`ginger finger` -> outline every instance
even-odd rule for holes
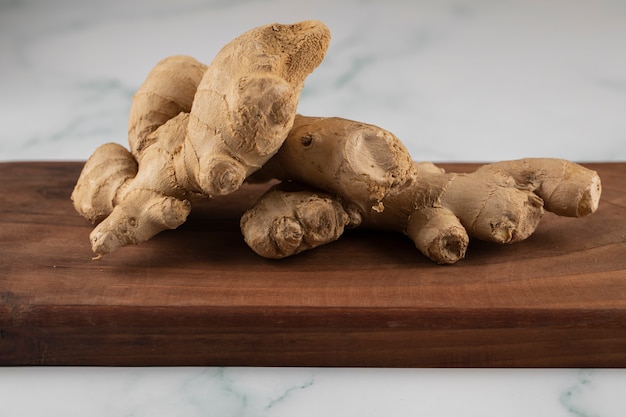
[[[111,214],[95,227],[90,236],[93,252],[98,255],[104,255],[129,244],[136,244],[146,241],[158,233],[168,229],[175,229],[185,221],[191,209],[190,203],[186,200],[180,200],[173,197],[163,195],[150,190],[144,190],[134,189],[126,201],[141,203],[119,205],[114,208]]]
[[[380,209],[380,202],[391,190],[402,185],[411,175],[413,168],[413,162],[407,150],[396,136],[376,126],[339,118],[308,117],[297,115],[292,129],[280,150],[262,169],[254,179],[273,178],[298,181],[328,192],[334,193],[363,206],[363,210],[373,207]]]
[[[450,264],[464,258],[469,242],[469,238],[465,229],[455,215],[448,209],[441,207],[427,207],[416,210],[408,219],[406,229],[406,233],[413,241],[417,249],[433,261],[439,264]]]
[[[132,154],[139,160],[144,149],[151,145],[158,138],[153,135],[148,139],[149,135],[170,119],[182,112],[189,113],[199,84],[207,69],[206,65],[189,56],[172,56],[164,59],[155,65],[143,83],[133,96],[130,111],[128,125],[128,140]]]
[[[527,158],[513,161],[504,161],[482,166],[478,171],[483,171],[488,175],[493,175],[497,172],[504,172],[512,176],[520,188],[527,188],[543,199],[545,208],[550,211],[561,216],[580,217],[593,213],[597,210],[601,193],[601,180],[597,173],[582,166],[566,160],[546,158]]]
[[[93,224],[99,223],[109,215],[119,201],[118,193],[122,189],[137,175],[137,162],[127,149],[118,144],[109,143],[99,146],[87,161],[82,170],[76,185],[72,193],[71,198],[76,211]]]
[[[305,77],[321,63],[329,44],[330,34],[326,26],[316,21],[306,21],[291,25],[267,25],[245,33],[224,47],[206,71],[198,88],[191,110],[188,131],[187,155],[194,155],[196,160],[188,160],[195,184],[207,195],[226,194],[238,188],[246,177],[258,169],[279,149],[292,127],[299,98]],[[213,175],[215,171],[228,173],[224,179]]]
[[[345,227],[351,227],[355,225],[350,222],[359,221],[350,216],[342,206],[340,200],[328,194],[312,191],[308,189],[287,190],[283,187],[274,187],[260,198],[255,205],[242,216],[240,224],[245,241],[255,252],[264,257],[277,259],[292,255],[337,240],[343,232]]]
[[[538,225],[543,215],[543,201],[530,191],[517,189],[512,177],[505,173],[487,170],[466,174],[439,174],[446,181],[445,185],[434,204],[439,204],[455,213],[470,235],[483,240],[493,241],[499,243],[509,243],[523,240],[532,234]],[[418,180],[428,185],[440,183],[436,178],[419,176]]]

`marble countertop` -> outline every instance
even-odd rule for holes
[[[84,160],[101,143],[113,141],[124,144],[130,99],[152,66],[166,55],[186,54],[208,63],[223,44],[247,29],[267,23],[318,19],[327,23],[334,37],[324,63],[307,79],[298,111],[306,115],[339,116],[378,125],[400,136],[416,160],[477,162],[536,156],[556,157],[579,161],[626,161],[626,2],[622,0],[572,1],[500,1],[478,0],[435,1],[367,0],[170,1],[2,0],[0,4],[0,118],[3,132],[0,136],[0,162],[27,160]],[[299,416],[456,416],[623,416],[626,409],[626,374],[625,370],[448,369],[241,368],[107,368],[21,367],[0,369],[0,403],[4,416]]]
[[[34,416],[57,417],[79,416],[188,417],[202,416],[229,417],[316,417],[320,416],[399,417],[419,416],[440,417],[464,416],[471,417],[500,416],[515,417],[622,417],[626,408],[626,375],[620,370],[561,370],[389,369],[290,368],[0,368],[0,396],[4,416]]]

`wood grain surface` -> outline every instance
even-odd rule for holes
[[[349,231],[337,242],[281,261],[261,259],[244,244],[238,225],[240,215],[267,186],[248,186],[228,197],[196,205],[186,223],[177,230],[164,232],[142,245],[123,248],[94,262],[87,237],[93,227],[74,211],[69,196],[83,164],[79,163],[0,163],[0,365],[184,365],[456,367],[626,367],[626,163],[584,164],[600,173],[604,191],[598,212],[583,219],[560,218],[547,213],[536,233],[526,241],[502,246],[472,240],[465,260],[451,266],[438,266],[421,255],[407,238],[398,234],[359,230]],[[479,165],[465,164],[440,164],[449,171],[472,171]]]

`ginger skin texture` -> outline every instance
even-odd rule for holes
[[[86,163],[72,195],[75,210],[96,225],[90,236],[93,251],[99,257],[125,245],[144,242],[163,230],[176,228],[186,220],[195,198],[228,194],[238,189],[247,177],[258,169],[276,153],[291,130],[304,80],[322,61],[330,42],[330,32],[322,22],[305,21],[290,25],[273,24],[253,29],[236,38],[222,48],[208,67],[188,56],[173,56],[158,63],[133,97],[129,119],[129,138],[130,152],[120,145],[106,144],[98,148]]]
[[[597,208],[601,192],[601,182],[596,172],[566,160],[543,158],[532,158],[488,164],[469,174],[446,173],[431,163],[411,161],[408,152],[392,134],[374,126],[337,118],[312,118],[297,115],[294,127],[280,150],[252,179],[278,178],[284,181],[298,181],[272,188],[241,218],[241,226],[245,241],[256,253],[268,258],[281,258],[334,241],[349,227],[362,227],[394,231],[406,234],[424,255],[439,264],[452,264],[464,258],[471,237],[499,243],[512,243],[528,238],[535,230],[546,209],[562,216],[580,217],[594,212]]]

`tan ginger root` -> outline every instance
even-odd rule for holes
[[[318,188],[314,190],[293,184],[287,189],[280,185],[266,193],[241,219],[242,232],[248,245],[260,255],[270,258],[282,258],[338,239],[346,228],[359,226],[402,232],[409,236],[421,252],[437,263],[451,264],[465,257],[469,236],[500,243],[511,243],[525,239],[533,233],[546,209],[559,215],[578,217],[593,213],[597,208],[601,190],[600,179],[595,172],[568,161],[557,159],[525,159],[488,164],[469,174],[446,173],[433,164],[412,162],[407,151],[392,134],[374,126],[337,118],[312,118],[297,116],[293,129],[280,150],[254,177],[292,180]]]
[[[154,68],[133,98],[129,120],[129,136],[130,152],[120,145],[108,144],[99,147],[86,163],[72,195],[75,208],[82,215],[97,225],[90,236],[93,250],[99,257],[127,244],[143,242],[163,230],[175,228],[184,222],[191,209],[190,202],[194,197],[208,197],[231,193],[240,187],[246,177],[261,167],[281,146],[292,126],[304,80],[321,62],[329,45],[330,35],[328,28],[319,21],[307,21],[291,25],[273,24],[250,30],[224,46],[208,67],[189,57],[178,56],[165,59]]]

